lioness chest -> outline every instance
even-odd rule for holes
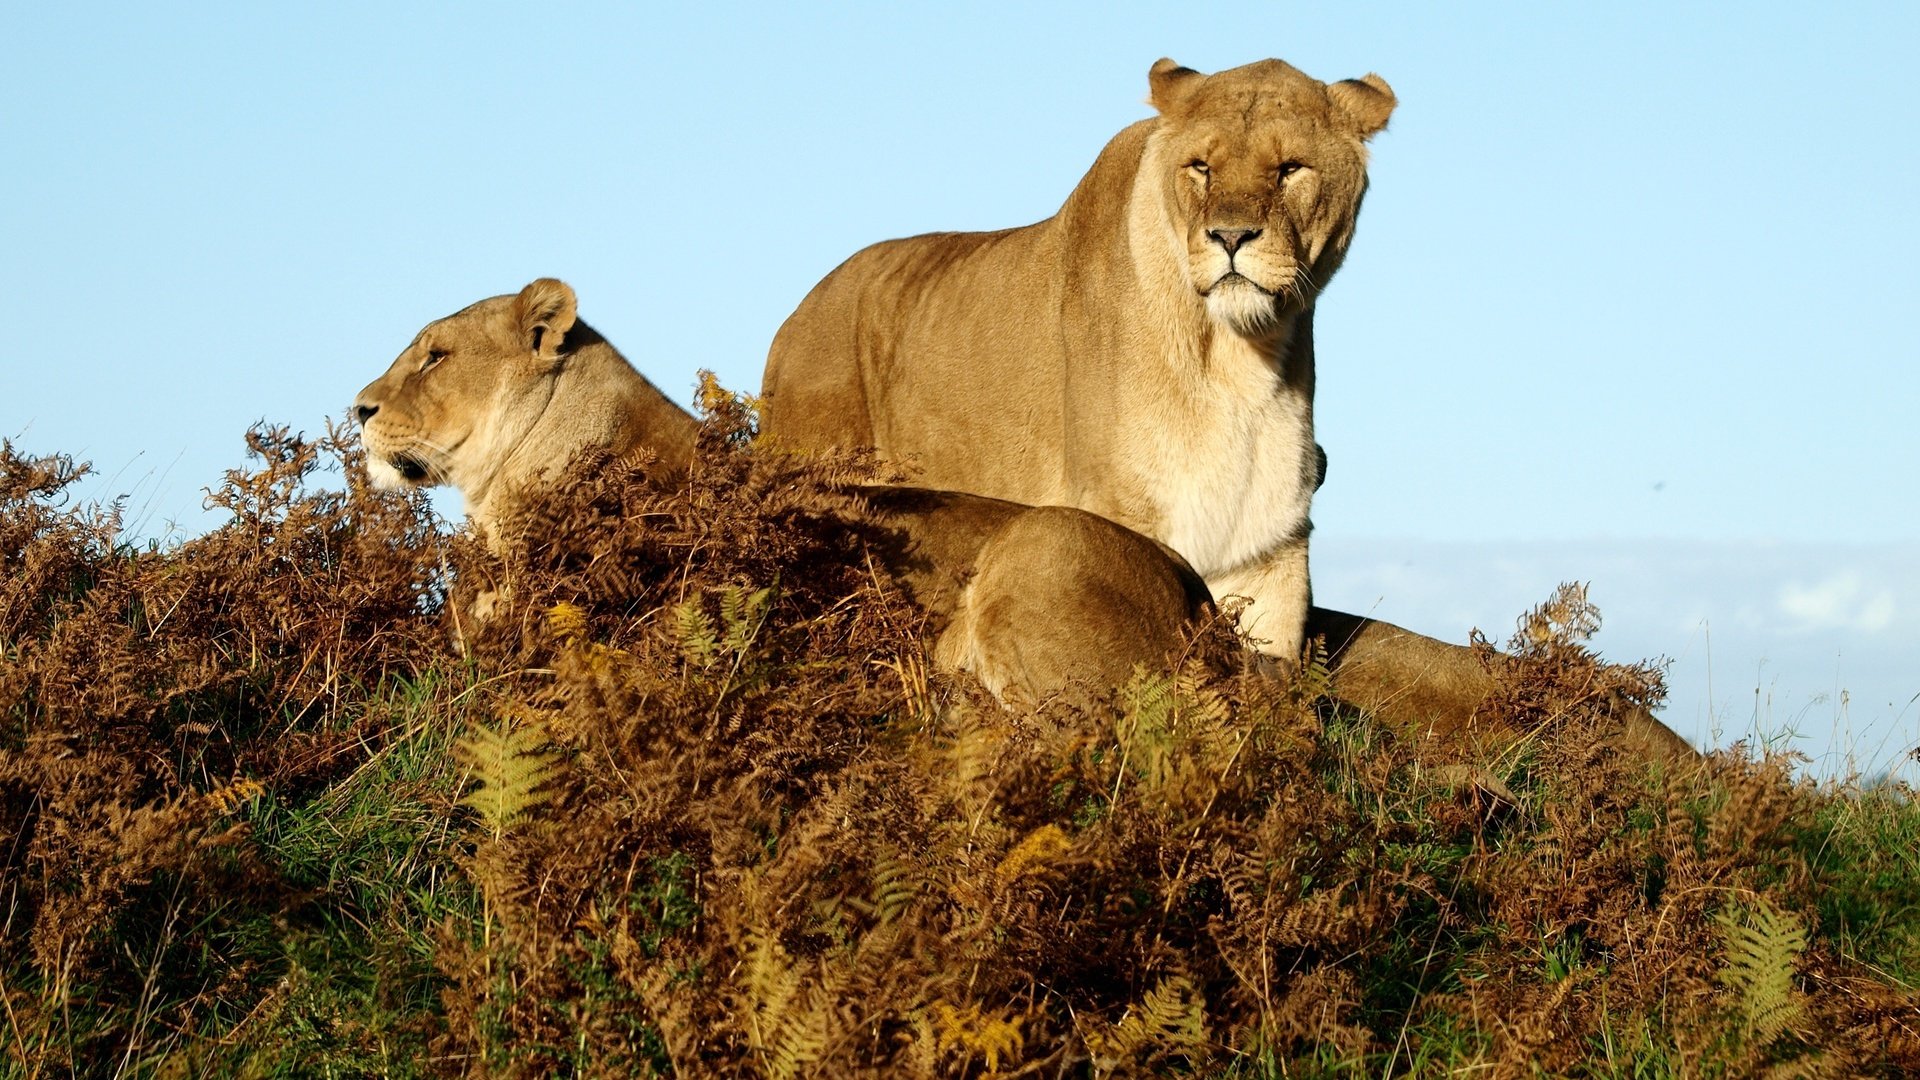
[[[1318,469],[1309,394],[1283,380],[1273,363],[1248,351],[1210,359],[1207,375],[1148,406],[1161,414],[1137,426],[1134,472],[1161,519],[1154,533],[1188,560],[1201,576],[1211,579],[1263,558],[1284,542],[1304,534]]]

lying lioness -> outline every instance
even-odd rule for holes
[[[645,449],[669,472],[688,468],[698,426],[576,315],[576,295],[562,282],[541,278],[514,296],[493,297],[428,325],[356,402],[374,482],[389,486],[449,484],[462,491],[470,520],[493,535],[523,497],[584,452],[599,449],[622,455]],[[1183,642],[1182,628],[1209,603],[1204,583],[1168,548],[1087,512],[1059,507],[1030,507],[984,497],[912,488],[865,488],[875,523],[906,538],[889,556],[890,568],[930,612],[936,633],[934,661],[945,669],[971,671],[996,695],[1033,697],[1071,686],[1111,688],[1138,664],[1159,665]],[[1496,679],[1476,654],[1381,622],[1316,608],[1309,613],[1309,632],[1327,639],[1334,695],[1406,733],[1453,738],[1476,728],[1476,709],[1495,689]],[[1626,717],[1627,748],[1660,757],[1692,754],[1686,744],[1643,710]]]
[[[857,489],[860,516],[877,527],[876,553],[932,618],[936,667],[972,672],[996,697],[1031,699],[1072,688],[1106,691],[1126,679],[1136,664],[1163,666],[1195,616],[1211,603],[1205,586],[1183,561],[1162,545],[1085,511],[1061,507],[1031,507],[984,497],[910,488],[869,486]],[[492,539],[520,503],[585,451],[651,452],[664,473],[684,472],[692,461],[699,424],[636,371],[612,345],[576,317],[576,294],[561,281],[541,278],[516,295],[488,298],[425,327],[385,374],[361,391],[353,409],[364,430],[370,474],[383,487],[448,483],[462,492],[470,520]]]

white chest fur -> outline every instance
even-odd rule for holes
[[[1305,395],[1282,381],[1273,361],[1239,338],[1222,336],[1199,369],[1201,374],[1157,404],[1162,414],[1142,427],[1152,435],[1142,478],[1162,510],[1161,537],[1209,580],[1251,564],[1304,531],[1315,477],[1311,403]]]

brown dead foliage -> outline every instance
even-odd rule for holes
[[[1522,620],[1499,709],[1524,742],[1436,764],[1319,698],[1323,668],[1285,685],[1245,670],[1226,626],[1201,627],[1179,671],[1143,674],[1098,707],[1002,711],[966,683],[930,675],[919,613],[874,564],[846,484],[875,478],[861,458],[796,463],[743,450],[745,421],[722,411],[690,480],[671,490],[650,483],[645,462],[586,461],[516,531],[503,556],[434,535],[415,505],[364,491],[348,443],[256,433],[264,468],[231,476],[222,494],[235,522],[171,552],[120,549],[112,519],[57,509],[64,465],[0,453],[0,809],[12,841],[0,866],[5,940],[42,973],[113,986],[115,924],[157,889],[248,889],[264,903],[325,904],[327,897],[283,895],[230,810],[248,778],[295,802],[361,762],[381,738],[369,691],[385,676],[465,662],[494,725],[463,745],[476,787],[460,869],[484,897],[478,916],[441,925],[430,1072],[492,1076],[1399,1075],[1432,1060],[1496,1075],[1632,1075],[1630,1060],[1659,1059],[1677,1076],[1906,1075],[1920,1069],[1914,994],[1846,957],[1820,931],[1820,889],[1795,828],[1835,795],[1794,777],[1784,760],[1719,754],[1700,769],[1651,772],[1599,740],[1620,702],[1649,703],[1660,691],[1650,670],[1602,666],[1580,645],[1597,615],[1573,590]],[[347,463],[345,493],[313,492],[303,481],[328,456]],[[58,994],[7,991],[14,1012],[56,1008]]]

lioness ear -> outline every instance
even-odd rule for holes
[[[1342,114],[1357,135],[1364,141],[1384,128],[1398,101],[1386,81],[1375,74],[1370,73],[1359,79],[1345,80],[1328,85],[1328,94],[1337,111]]]
[[[1200,72],[1182,66],[1169,58],[1161,58],[1151,68],[1149,74],[1150,93],[1148,101],[1158,112],[1165,114],[1186,98],[1204,77]]]
[[[515,316],[532,352],[537,356],[551,357],[557,354],[565,336],[574,326],[577,316],[576,296],[571,287],[558,279],[542,278],[529,283],[518,295],[515,302]]]

